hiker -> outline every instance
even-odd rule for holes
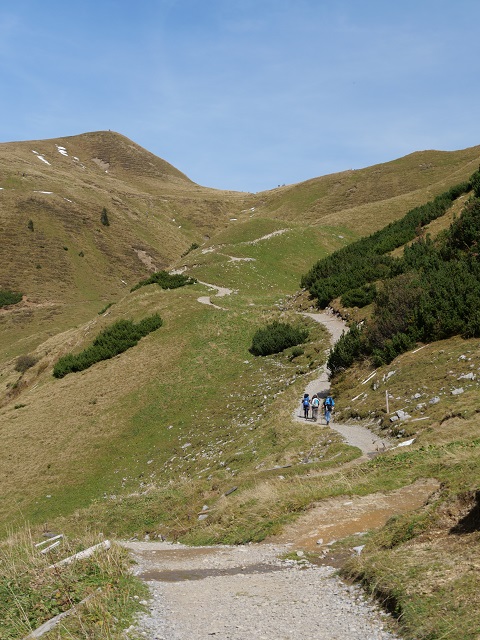
[[[316,422],[318,418],[318,413],[320,402],[318,397],[317,394],[314,394],[311,402],[312,412],[312,419]]]
[[[308,420],[309,415],[310,401],[309,394],[305,393],[302,401],[302,405],[304,413],[304,418]]]
[[[329,394],[325,399],[323,405],[326,424],[328,426],[331,419],[331,414],[334,408],[335,404],[334,400],[333,399]]]

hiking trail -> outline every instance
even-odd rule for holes
[[[308,640],[394,640],[399,637],[389,630],[392,620],[358,586],[345,584],[335,575],[334,560],[330,561],[329,551],[332,541],[350,535],[359,535],[359,545],[349,553],[361,553],[361,535],[369,529],[383,525],[391,515],[415,509],[425,503],[438,486],[436,481],[426,479],[394,491],[363,496],[345,496],[323,501],[315,505],[278,535],[263,543],[234,546],[190,547],[175,543],[130,541],[121,543],[129,549],[137,563],[134,572],[148,583],[151,599],[144,604],[149,608],[125,634],[137,633],[150,640],[206,640],[212,638],[223,640],[285,640],[293,638]],[[332,421],[329,428],[336,430],[348,444],[359,448],[363,455],[352,463],[363,462],[391,444],[362,426],[338,424]],[[304,314],[327,326],[333,344],[345,329],[345,324],[331,312]],[[329,389],[328,373],[325,365],[319,371],[319,375],[307,385],[306,392],[325,397]],[[324,561],[314,565],[305,560],[304,550],[315,550]],[[304,422],[299,400],[293,415],[294,420]],[[285,555],[293,552],[297,560],[285,559]],[[211,305],[210,298],[200,301]],[[328,428],[319,421],[319,429]]]

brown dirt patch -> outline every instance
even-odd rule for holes
[[[283,533],[269,540],[269,542],[294,544],[296,548],[309,551],[318,550],[328,544],[351,535],[360,534],[383,526],[391,516],[413,511],[424,505],[432,494],[439,489],[439,482],[433,479],[417,481],[413,484],[391,492],[370,494],[371,495],[329,499],[317,504],[294,523],[286,527]]]

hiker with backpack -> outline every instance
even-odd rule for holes
[[[318,418],[318,413],[320,402],[318,397],[317,394],[314,394],[311,402],[312,414],[312,419],[316,422]]]
[[[305,393],[302,401],[302,405],[304,413],[304,418],[308,420],[309,415],[310,403],[309,393]]]
[[[326,424],[328,426],[331,419],[331,414],[334,408],[335,404],[334,400],[333,399],[329,394],[325,399],[323,405]]]

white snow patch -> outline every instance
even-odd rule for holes
[[[42,155],[38,154],[37,153],[37,158],[43,162],[48,165],[52,164],[46,160]]]
[[[65,147],[57,145],[56,144],[57,149],[59,152],[61,154],[67,157],[68,157],[68,153]]]
[[[34,193],[51,194],[52,194],[54,193],[50,191],[46,191],[34,190]]]

